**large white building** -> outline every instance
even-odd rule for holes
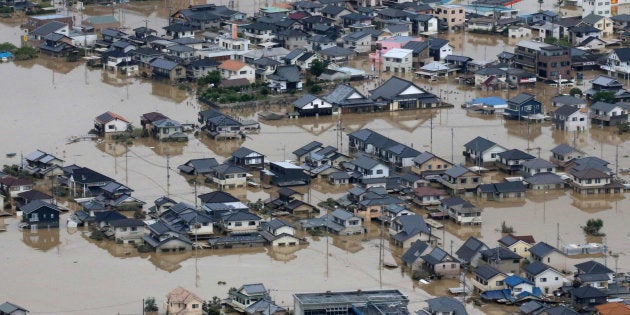
[[[395,73],[407,73],[412,71],[412,56],[413,50],[407,49],[397,48],[393,48],[383,55],[384,63],[384,67],[385,71],[391,71]]]

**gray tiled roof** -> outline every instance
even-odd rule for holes
[[[468,149],[473,150],[477,152],[483,152],[491,148],[496,145],[496,143],[482,137],[478,136],[464,145],[465,148]]]
[[[409,249],[401,256],[401,260],[406,264],[408,265],[412,265],[423,253],[429,246],[424,242],[419,240],[415,240],[411,245]]]
[[[488,265],[482,265],[474,269],[474,274],[485,280],[488,280],[502,272]]]
[[[311,94],[306,94],[293,102],[293,106],[297,108],[302,108],[318,98],[318,97],[315,96]]]
[[[559,250],[552,246],[544,242],[539,242],[530,248],[530,253],[535,255],[539,257],[545,257],[555,251],[562,254]]]
[[[489,248],[484,243],[476,238],[471,236],[466,241],[456,252],[457,257],[468,264],[477,252]]]

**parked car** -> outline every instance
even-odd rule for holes
[[[574,81],[571,79],[561,79],[560,81],[556,80],[545,80],[544,83],[546,83],[554,87],[562,86],[563,87],[570,86],[574,86]]]

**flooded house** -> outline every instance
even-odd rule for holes
[[[297,216],[304,217],[308,217],[315,212],[315,207],[303,201],[303,194],[288,187],[282,187],[277,192],[279,197],[275,198],[271,198],[264,203],[266,208],[279,213],[285,212]]]
[[[407,307],[409,302],[409,298],[399,290],[391,290],[382,289],[380,290],[362,290],[342,292],[334,291],[311,293],[297,293],[293,294],[294,306],[294,315],[301,315],[313,314],[325,312],[327,309],[334,308],[345,314],[357,311],[362,313],[377,312],[382,312],[385,308],[390,312],[397,314],[409,314]]]
[[[508,106],[504,113],[504,117],[507,119],[519,120],[542,121],[544,114],[542,111],[542,103],[536,99],[536,95],[531,94],[527,93],[521,93],[508,101]]]
[[[555,268],[559,270],[565,270],[567,269],[566,265],[567,257],[563,252],[556,248],[544,242],[539,242],[532,246],[529,250],[531,259],[529,260],[532,262],[536,261],[541,262]]]
[[[588,116],[586,110],[581,109],[570,105],[564,105],[556,110],[553,114],[553,122],[556,129],[571,132],[579,131],[577,132],[585,131],[588,127]]]
[[[189,160],[185,163],[177,167],[180,172],[190,175],[207,175],[213,172],[213,169],[219,165],[219,164],[215,158],[201,158],[199,159],[193,159]]]
[[[59,218],[61,211],[58,206],[41,200],[37,200],[19,208],[22,212],[22,222],[21,226],[28,227],[32,229],[43,228],[59,227]]]
[[[456,255],[463,265],[468,266],[475,268],[479,266],[482,256],[481,252],[490,248],[485,243],[472,236],[471,235],[454,254]]]
[[[259,131],[261,125],[257,122],[252,120],[243,120],[224,114],[217,110],[213,109],[208,109],[198,113],[198,122],[202,125],[202,129],[206,131],[211,138],[216,139],[230,139],[234,138],[239,139],[245,137],[245,133],[253,133]]]
[[[134,219],[122,219],[118,220],[114,220],[109,222],[109,231],[105,234],[111,234],[116,242],[125,243],[132,243],[130,244],[142,243],[143,236],[147,233],[146,224],[142,220]]]
[[[535,158],[535,157],[527,153],[517,149],[511,149],[497,154],[496,166],[501,170],[509,174],[520,173],[523,163],[527,161]]]
[[[472,193],[476,191],[481,182],[481,175],[472,171],[465,167],[457,165],[447,170],[444,174],[440,179],[440,183],[449,191],[453,194],[467,194]]]
[[[482,198],[487,200],[491,200],[498,201],[506,199],[524,199],[525,195],[526,187],[522,181],[518,181],[510,182],[507,181],[503,182],[486,184],[482,184],[477,187],[477,197]]]
[[[517,254],[526,259],[530,259],[530,249],[535,243],[534,238],[530,235],[521,235],[519,236],[511,234],[507,234],[498,240],[499,246],[503,247]]]
[[[420,175],[424,177],[434,175],[441,175],[447,170],[453,166],[452,163],[440,157],[435,155],[430,152],[426,151],[413,158],[413,166],[411,167],[411,171],[416,174]]]
[[[445,278],[456,278],[460,276],[460,261],[456,258],[449,254],[439,247],[434,247],[430,252],[420,257],[424,263],[424,267],[431,275],[435,275],[438,279]]]
[[[437,236],[432,235],[431,228],[427,225],[422,217],[418,215],[408,215],[404,216],[399,216],[393,220],[389,228],[390,237],[393,241],[394,245],[406,249],[410,247],[412,243],[418,240],[431,244],[435,244],[437,240]]]
[[[239,188],[246,187],[247,183],[248,176],[251,176],[246,169],[240,166],[227,163],[216,166],[213,168],[212,172],[206,175],[206,178],[213,183],[217,185],[220,190],[228,188]]]
[[[165,222],[159,220],[154,223],[147,226],[149,233],[143,237],[144,243],[152,248],[157,252],[169,252],[186,251],[192,249],[193,243],[189,240],[181,226],[173,226]]]
[[[131,123],[127,120],[121,116],[115,113],[109,111],[97,116],[94,120],[94,129],[96,133],[102,136],[106,134],[111,134],[122,133],[130,131],[132,127]]]
[[[22,169],[30,174],[34,175],[35,177],[54,176],[63,174],[62,167],[64,162],[65,161],[53,155],[40,150],[35,151],[25,156],[22,165]]]
[[[482,137],[476,137],[476,138],[468,142],[463,146],[465,150],[463,154],[467,161],[471,162],[477,165],[486,167],[495,165],[498,154],[507,151],[506,148],[490,140],[486,139]]]
[[[260,174],[261,182],[271,185],[275,185],[280,187],[308,185],[311,180],[311,176],[305,173],[303,168],[292,163],[286,162],[269,162],[269,169],[262,169]]]
[[[183,132],[183,128],[182,124],[172,119],[167,118],[153,122],[153,136],[157,139],[161,141],[170,141],[181,142],[188,141],[188,136]]]
[[[264,168],[265,160],[265,156],[262,154],[246,147],[241,147],[233,152],[232,153],[230,159],[230,163],[239,166],[252,170],[255,169],[260,169]]]
[[[409,248],[405,251],[401,257],[401,262],[402,260],[404,266],[409,268],[413,272],[419,271],[422,267],[423,261],[421,258],[423,256],[431,249],[428,244],[419,240],[415,240],[417,241],[412,242]]]
[[[111,182],[115,181],[109,177],[95,171],[89,168],[77,166],[73,164],[63,168],[64,175],[58,178],[61,185],[67,186],[70,190],[72,196],[80,196],[84,198],[93,196],[92,191],[93,189],[104,186]]]
[[[328,94],[322,98],[332,104],[334,112],[349,113],[371,112],[382,109],[381,105],[376,104],[369,98],[364,95],[355,88],[346,84],[339,84]]]
[[[508,274],[514,274],[519,272],[521,263],[522,257],[516,253],[506,248],[500,246],[498,247],[492,248],[480,251],[481,256],[481,260],[479,262],[480,265],[489,265],[502,272]]]
[[[186,68],[181,64],[175,61],[170,60],[163,57],[159,57],[150,62],[149,66],[151,71],[151,77],[158,79],[163,79],[171,81],[178,81],[182,80],[186,78]]]
[[[197,315],[202,315],[203,313],[202,305],[206,301],[195,294],[182,287],[178,286],[166,295],[166,299],[164,302],[164,308],[167,314]]]
[[[503,289],[504,285],[504,281],[507,275],[493,267],[488,265],[481,265],[474,269],[473,273],[473,277],[471,282],[475,292],[479,293],[491,290],[496,290]]]
[[[296,112],[301,116],[310,116],[331,115],[333,105],[318,97],[311,94],[307,94],[293,102],[293,107]]]
[[[599,101],[589,106],[589,116],[591,120],[591,124],[596,125],[607,126],[611,126],[623,124],[628,122],[628,114],[629,106],[626,104],[612,104],[604,102]]]
[[[300,244],[305,243],[305,240],[301,239],[295,235],[296,228],[287,222],[283,220],[277,219],[273,219],[266,222],[261,223],[259,233],[268,241],[271,246],[277,246],[281,247],[290,246],[296,246]]]
[[[460,197],[451,197],[453,198],[444,199],[442,200],[439,208],[442,213],[448,214],[449,218],[455,222],[462,225],[475,225],[483,223],[481,217],[482,210],[474,205],[468,201],[463,199]]]
[[[391,111],[415,109],[437,108],[441,106],[441,100],[435,95],[421,88],[413,82],[394,76],[380,86],[370,92],[370,98],[375,102],[384,105],[383,109]]]
[[[318,218],[300,220],[299,223],[302,229],[307,230],[322,230],[339,235],[359,235],[365,233],[365,229],[362,224],[362,219],[351,212],[341,209],[337,209],[330,213]]]

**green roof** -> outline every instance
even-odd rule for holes
[[[289,12],[289,10],[287,9],[270,6],[271,7],[265,7],[260,9],[262,12],[267,13],[274,13],[285,12]]]

